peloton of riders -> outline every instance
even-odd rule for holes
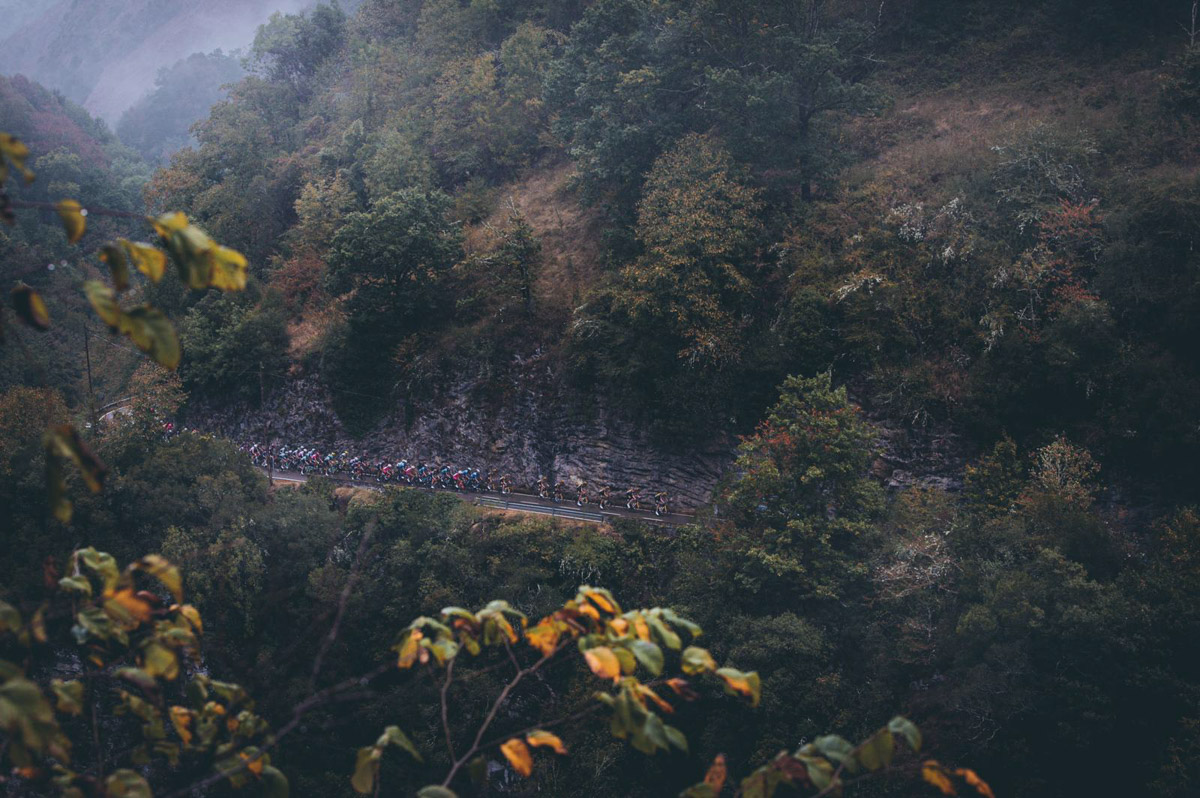
[[[513,484],[507,474],[490,471],[485,475],[475,468],[455,468],[449,464],[431,466],[423,462],[379,460],[368,460],[345,451],[339,453],[323,453],[312,447],[293,448],[254,443],[242,446],[256,465],[277,470],[329,476],[344,474],[355,480],[373,479],[380,483],[395,483],[468,492],[487,492],[507,495],[513,493]],[[614,488],[610,483],[602,483],[597,489],[581,478],[574,488],[575,504],[581,508],[592,502],[602,510],[609,506]],[[561,503],[571,490],[562,478],[552,484],[545,475],[540,475],[533,487],[537,496]],[[626,510],[642,511],[643,501],[640,486],[631,486],[624,491]],[[669,515],[669,495],[665,490],[653,493],[653,513],[658,516]],[[164,426],[164,433],[174,433],[173,426]]]

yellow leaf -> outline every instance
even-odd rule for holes
[[[149,219],[149,221],[156,231],[161,237],[166,238],[173,232],[180,231],[186,228],[189,224],[186,215],[181,212],[162,214],[158,217]]]
[[[197,290],[213,287],[223,290],[244,290],[247,278],[247,261],[241,253],[218,244],[206,233],[190,223],[185,215],[177,212],[172,214],[166,214],[150,221],[190,287]]]
[[[241,253],[226,247],[217,245],[210,250],[211,271],[210,276],[210,285],[222,291],[242,290],[246,287],[248,262]]]
[[[136,267],[154,282],[158,282],[164,274],[166,265],[166,255],[160,250],[148,244],[120,239],[121,244]]]
[[[48,639],[45,623],[45,611],[46,605],[44,604],[34,612],[30,622],[30,628],[35,640],[40,643],[45,643]]]
[[[118,327],[123,314],[111,289],[97,281],[87,281],[84,285],[84,289],[89,301],[99,317],[107,324],[114,329]]]
[[[150,642],[143,650],[143,670],[152,677],[163,677],[169,680],[175,679],[178,675],[179,670],[177,657],[174,652],[158,643]]]
[[[34,173],[25,167],[25,161],[29,155],[29,149],[24,143],[10,134],[0,133],[0,183],[7,179],[7,165],[6,160],[12,163],[22,175],[26,183],[34,181]]]
[[[170,563],[166,558],[156,554],[151,554],[143,557],[137,562],[130,566],[130,570],[141,570],[156,578],[161,584],[169,590],[177,601],[182,600],[182,585],[181,576],[178,568]]]
[[[55,207],[63,224],[69,243],[73,244],[78,242],[86,230],[86,219],[87,211],[81,207],[77,201],[70,199],[65,199],[58,202]]]
[[[714,759],[707,772],[704,779],[704,784],[708,785],[712,790],[712,795],[720,795],[727,776],[727,769],[726,760],[723,754],[718,754]]]
[[[628,621],[621,617],[617,617],[610,620],[609,623],[610,628],[619,636],[623,636],[627,634],[629,627]]]
[[[620,662],[612,650],[604,646],[584,650],[584,655],[587,662],[594,674],[601,678],[611,679],[614,683],[619,680],[621,672]]]
[[[181,351],[177,335],[172,324],[162,312],[148,305],[141,305],[126,312],[119,331],[127,335],[134,344],[144,351],[154,360],[165,368],[174,369],[179,365]]]
[[[685,674],[694,675],[716,670],[718,664],[707,650],[699,647],[691,646],[683,651],[681,667]]]
[[[421,648],[419,644],[423,634],[418,630],[414,629],[398,648],[398,668],[405,669],[411,667],[416,660]]]
[[[564,755],[568,753],[560,738],[552,733],[542,730],[536,730],[526,735],[526,740],[530,746],[539,747],[551,747],[557,754]]]
[[[48,330],[50,323],[50,319],[46,305],[40,295],[24,282],[18,282],[11,291],[12,304],[17,315],[23,323],[39,330]]]
[[[203,626],[200,614],[194,606],[189,604],[175,605],[172,609],[178,611],[191,625],[198,635],[203,632]]]
[[[977,793],[985,798],[995,798],[994,794],[989,785],[978,776],[973,770],[965,768],[956,769],[956,774],[962,777],[969,785],[975,789]]]
[[[170,706],[170,715],[172,723],[177,733],[183,742],[185,746],[190,744],[193,734],[190,728],[193,716],[191,710],[181,706]]]
[[[521,776],[528,777],[532,772],[532,755],[527,745],[520,738],[513,738],[501,745],[501,751],[512,766]]]
[[[936,760],[928,760],[922,764],[922,769],[921,774],[924,781],[940,790],[943,795],[949,796],[953,796],[957,794],[955,788],[942,767]]]

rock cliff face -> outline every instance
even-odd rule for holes
[[[708,445],[684,451],[667,451],[653,445],[643,430],[604,406],[587,407],[586,418],[577,408],[578,401],[537,357],[522,363],[505,402],[487,407],[477,399],[479,384],[465,380],[450,387],[434,402],[406,411],[399,406],[362,439],[348,435],[333,410],[329,391],[313,376],[302,377],[268,394],[262,409],[241,404],[219,407],[203,404],[190,408],[185,423],[245,441],[273,440],[291,446],[312,445],[324,451],[345,450],[367,457],[454,464],[508,473],[517,485],[532,485],[541,474],[573,484],[580,477],[595,485],[607,482],[622,491],[629,485],[640,485],[646,495],[657,489],[667,490],[681,510],[706,504],[717,481],[733,461],[736,438],[718,434]]]
[[[468,466],[507,473],[517,485],[530,486],[542,475],[569,483],[583,477],[595,486],[607,482],[619,490],[638,484],[644,493],[665,488],[681,510],[710,503],[715,485],[732,466],[737,443],[735,435],[716,433],[705,446],[672,451],[654,444],[640,426],[600,403],[580,411],[578,395],[571,392],[544,357],[536,356],[515,364],[509,375],[511,387],[505,401],[486,403],[478,399],[480,383],[465,379],[447,388],[437,400],[406,410],[401,404],[361,439],[348,434],[335,414],[329,390],[314,376],[303,376],[268,394],[261,409],[242,404],[215,406],[195,403],[184,422],[243,441],[272,441],[289,446],[313,446],[323,451],[348,451],[364,457]],[[870,411],[865,414],[878,428],[880,455],[872,471],[891,490],[921,484],[946,490],[959,490],[964,459],[956,434],[947,428],[915,430],[892,425],[884,418]]]

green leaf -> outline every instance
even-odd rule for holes
[[[894,734],[898,734],[903,737],[914,752],[919,752],[923,741],[921,733],[916,725],[907,719],[901,716],[896,716],[888,723],[888,729]]]
[[[859,762],[867,769],[871,771],[876,771],[889,765],[892,759],[894,751],[894,736],[887,728],[879,730],[866,741],[859,746],[856,755]]]
[[[444,787],[436,785],[430,785],[420,789],[417,794],[417,798],[457,798],[456,793]]]
[[[63,464],[68,460],[76,463],[89,489],[97,493],[101,488],[107,469],[99,459],[86,445],[72,425],[61,425],[47,430],[43,435],[43,445],[45,452],[45,474],[51,508],[56,518],[65,524],[70,521],[72,514],[72,503],[67,499]]]
[[[91,583],[86,577],[79,576],[61,578],[58,583],[59,587],[67,592],[78,593],[90,598],[93,594]]]
[[[272,765],[265,765],[260,776],[263,787],[264,798],[288,798],[290,791],[289,783],[285,775]]]
[[[0,600],[0,633],[8,632],[17,633],[23,626],[19,611],[9,603]]]
[[[682,643],[680,637],[658,618],[652,615],[646,615],[646,621],[650,627],[663,643],[671,650],[680,650]]]
[[[181,353],[178,338],[173,326],[162,312],[148,305],[142,305],[124,312],[116,301],[113,291],[101,283],[89,280],[84,287],[89,300],[99,316],[113,330],[129,337],[132,342],[165,368],[173,369],[178,365]]]
[[[26,325],[42,331],[48,330],[50,325],[50,319],[46,305],[40,295],[24,282],[18,282],[11,291],[11,298],[13,307],[19,319]]]
[[[696,624],[680,616],[672,610],[668,608],[662,608],[661,613],[663,618],[674,625],[682,627],[689,632],[693,638],[698,637],[702,634],[702,629]]]
[[[72,561],[78,561],[102,579],[106,590],[115,587],[119,581],[120,575],[115,558],[106,552],[99,551],[93,547],[77,550]]]
[[[113,798],[152,798],[152,792],[149,785],[143,777],[135,771],[127,769],[120,769],[111,774],[105,781],[106,796]]]
[[[830,760],[839,764],[844,763],[850,772],[858,772],[859,766],[854,756],[854,745],[847,740],[837,735],[827,735],[816,739],[812,745]]]
[[[59,425],[48,430],[45,434],[43,440],[48,455],[63,460],[73,461],[80,469],[86,484],[91,492],[99,492],[102,488],[103,480],[107,471],[106,467],[84,442],[78,432],[70,425]]]
[[[129,263],[124,249],[117,243],[109,243],[102,246],[98,257],[109,266],[114,285],[118,292],[129,289],[130,279]]]
[[[389,744],[394,745],[408,752],[417,762],[422,762],[423,758],[415,746],[405,734],[400,730],[398,726],[392,725],[387,727],[376,743],[376,747],[382,748]]]
[[[640,663],[654,676],[660,676],[662,672],[664,663],[664,656],[659,646],[651,642],[635,639],[629,644],[629,648]]]
[[[809,777],[813,784],[820,790],[824,790],[829,787],[832,782],[833,775],[835,768],[827,761],[817,757],[799,757],[804,763]]]
[[[705,648],[690,646],[683,651],[681,667],[685,674],[694,675],[716,670],[717,664],[715,660]]]
[[[129,566],[130,571],[142,571],[152,576],[170,591],[176,602],[182,602],[182,579],[178,568],[160,555],[152,554],[143,557]]]
[[[54,678],[51,682],[51,688],[56,697],[58,711],[72,715],[79,715],[83,712],[84,685],[79,680],[64,681]]]
[[[688,744],[686,736],[677,728],[669,725],[664,725],[664,732],[669,743],[674,747],[684,753],[688,752]]]
[[[620,668],[622,674],[628,675],[633,673],[636,668],[636,660],[633,654],[628,649],[618,646],[614,646],[612,650],[618,661]]]
[[[63,224],[69,243],[76,244],[86,231],[86,217],[87,213],[75,199],[64,199],[55,204],[55,208]]]

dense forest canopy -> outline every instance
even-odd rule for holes
[[[111,130],[74,103],[22,76],[0,77],[4,164],[0,273],[14,285],[0,344],[0,737],[9,794],[107,795],[245,790],[273,795],[457,794],[746,795],[797,793],[1193,796],[1200,788],[1200,510],[1200,17],[1192,0],[907,0],[870,4],[850,0],[363,0],[271,16],[243,54],[196,54],[158,73],[156,87]],[[289,394],[338,429],[337,444],[372,452],[434,411],[477,428],[514,403],[536,420],[556,401],[571,422],[636,428],[637,458],[687,465],[717,449],[723,464],[687,524],[664,527],[618,518],[600,526],[475,509],[442,492],[354,489],[327,478],[282,488],[252,463],[244,446],[315,424],[278,411]],[[121,413],[100,423],[96,409],[121,398]],[[191,125],[198,92],[212,111]],[[83,223],[64,197],[96,210]]]

